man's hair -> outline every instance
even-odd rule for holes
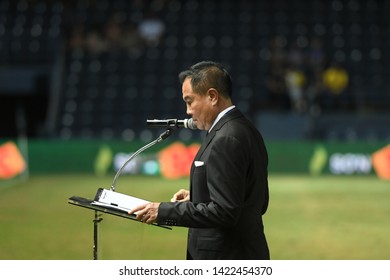
[[[179,75],[179,80],[182,85],[187,78],[191,78],[191,85],[194,92],[201,95],[205,94],[209,88],[214,88],[220,93],[227,98],[231,98],[232,94],[232,80],[230,75],[226,69],[220,64],[216,62],[210,61],[202,61],[192,66],[187,70],[182,71]]]

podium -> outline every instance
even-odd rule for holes
[[[101,205],[97,205],[93,204],[95,200],[90,199],[77,196],[73,196],[68,199],[69,204],[77,206],[94,211],[93,228],[93,259],[98,261],[98,227],[99,223],[103,220],[102,215],[107,214],[112,215],[131,220],[138,222],[141,222],[135,219],[135,215],[129,215],[126,211],[114,208],[109,207],[105,207]],[[171,227],[154,223],[152,225],[163,228],[171,230]]]
[[[110,191],[100,188],[96,194],[94,199],[90,199],[77,196],[73,196],[68,199],[69,204],[85,208],[94,211],[94,217],[93,222],[94,226],[93,233],[93,259],[98,261],[98,225],[103,219],[101,217],[104,213],[139,222],[136,218],[136,215],[129,215],[128,213],[130,209],[126,208],[128,204],[133,205],[131,208],[135,206],[134,202],[140,204],[148,202],[134,197],[115,192],[115,187],[117,179],[127,164],[135,157],[143,151],[152,146],[164,140],[172,134],[173,130],[179,128],[178,121],[173,119],[171,123],[169,121],[167,130],[156,139],[138,150],[125,162],[115,175]],[[171,227],[164,225],[160,225],[154,222],[152,225],[166,229],[172,229]],[[105,198],[101,198],[102,191],[106,194]]]

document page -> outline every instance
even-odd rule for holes
[[[97,192],[95,197],[95,201],[90,204],[99,206],[106,207],[123,211],[128,212],[137,206],[144,204],[149,203],[149,201],[128,195],[120,193],[110,190],[99,188]]]

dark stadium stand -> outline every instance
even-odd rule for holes
[[[34,122],[41,122],[41,128],[32,136],[68,139],[77,138],[131,139],[138,138],[149,141],[161,132],[146,129],[146,118],[185,118],[185,108],[177,78],[178,72],[199,60],[216,60],[225,64],[233,75],[235,102],[242,111],[255,121],[263,115],[266,122],[267,112],[298,115],[314,124],[300,136],[309,139],[341,139],[352,140],[351,135],[340,131],[357,119],[371,120],[362,122],[354,139],[390,139],[389,125],[390,103],[389,63],[390,31],[390,0],[302,0],[244,1],[226,0],[205,1],[197,0],[182,1],[176,0],[81,0],[77,1],[53,0],[0,0],[0,81],[9,81],[11,71],[29,68],[33,80],[44,72],[48,79],[46,92],[48,108],[40,108],[48,113]],[[331,62],[336,62],[347,71],[347,86],[336,95],[324,89],[321,75]],[[284,74],[289,67],[297,67],[303,71],[305,79],[302,101],[297,112],[289,96]],[[151,41],[140,38],[138,26],[149,17],[156,16],[164,30],[161,38]],[[2,82],[0,86],[0,98],[7,101],[21,86]],[[323,119],[333,114],[338,117],[328,119],[341,124],[334,131]],[[186,139],[200,134],[189,131],[180,131],[179,138]],[[27,91],[36,92],[33,84]]]

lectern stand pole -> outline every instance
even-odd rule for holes
[[[94,239],[93,250],[93,258],[94,260],[98,260],[98,224],[104,219],[100,218],[101,214],[100,213],[99,215],[97,210],[95,210],[94,218],[93,223],[94,221],[94,236],[93,241]]]
[[[90,199],[76,196],[72,196],[68,201],[68,203],[85,208],[94,210],[94,217],[93,221],[94,225],[93,236],[93,259],[98,261],[98,227],[99,223],[104,219],[100,217],[104,214],[108,214],[120,217],[125,218],[139,222],[135,217],[135,215],[130,215],[125,211],[116,209],[108,208],[92,204],[94,201]],[[172,230],[171,226],[161,225],[154,223],[152,225]]]

